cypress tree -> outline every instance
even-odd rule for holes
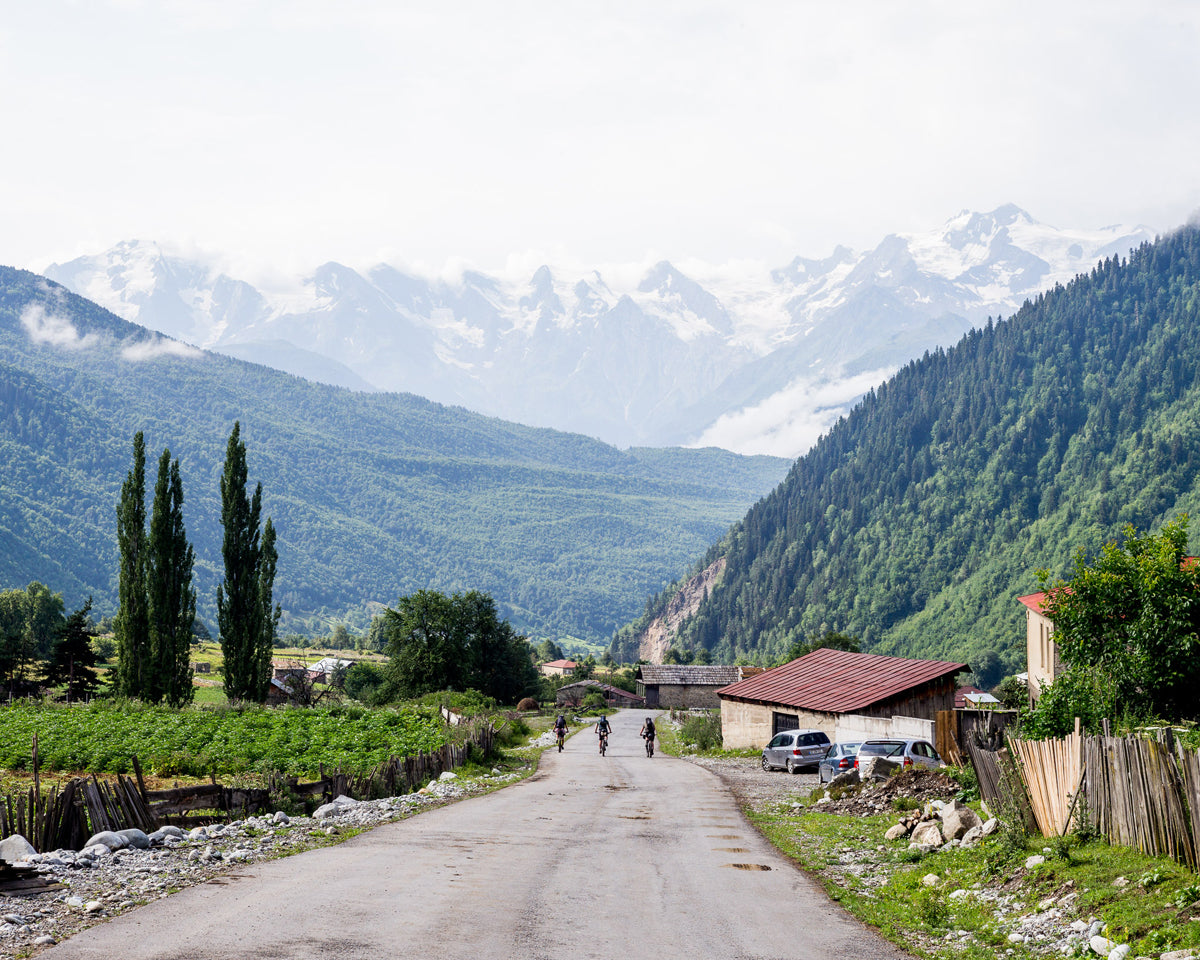
[[[190,663],[190,642],[195,613],[196,595],[192,585],[194,553],[187,539],[182,515],[183,493],[178,460],[171,462],[169,449],[164,449],[159,462],[148,544],[146,574],[149,616],[149,658],[151,663],[142,697],[151,702],[165,701],[172,706],[179,706],[192,702],[194,695]]]
[[[280,612],[272,600],[276,560],[275,531],[269,517],[260,541],[260,525],[262,484],[257,484],[252,498],[246,496],[247,474],[245,445],[240,438],[240,422],[235,423],[228,442],[224,470],[220,484],[222,507],[224,582],[218,586],[217,598],[220,639],[224,660],[225,693],[230,700],[265,701],[271,675],[271,657],[275,628]]]
[[[147,669],[149,646],[149,612],[145,581],[146,552],[145,513],[145,452],[143,435],[140,430],[134,437],[134,463],[123,485],[117,509],[117,530],[119,554],[119,611],[113,624],[118,651],[118,662],[113,681],[115,692],[126,697],[140,697],[144,688],[144,673]]]

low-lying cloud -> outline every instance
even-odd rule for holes
[[[849,410],[870,389],[888,378],[895,369],[879,369],[836,381],[815,383],[799,379],[759,404],[723,416],[705,431],[694,446],[717,446],[745,455],[766,454],[789,458],[800,457]]]
[[[136,362],[154,359],[164,356],[173,356],[187,358],[196,358],[202,356],[202,351],[197,348],[183,342],[160,337],[154,336],[150,338],[124,347],[121,352],[123,359]]]
[[[55,313],[48,313],[41,303],[31,303],[24,308],[20,317],[20,323],[34,343],[47,344],[67,349],[85,349],[97,345],[99,338],[94,332],[82,336],[70,319]]]

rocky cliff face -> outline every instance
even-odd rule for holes
[[[639,658],[655,664],[661,664],[681,623],[696,611],[724,570],[726,560],[722,557],[686,582],[680,590],[671,600],[664,614],[654,619],[636,639]]]

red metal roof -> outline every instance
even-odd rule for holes
[[[782,705],[823,712],[846,713],[889,699],[915,687],[968,670],[967,665],[962,663],[910,659],[821,648],[791,662],[718,690],[718,695],[723,698]]]
[[[1044,614],[1044,605],[1047,594],[1045,591],[1023,596],[1017,598],[1019,602],[1035,613]]]

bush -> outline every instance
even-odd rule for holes
[[[703,752],[721,748],[723,744],[720,717],[716,712],[701,715],[691,714],[685,717],[680,726],[680,740],[698,751]]]

